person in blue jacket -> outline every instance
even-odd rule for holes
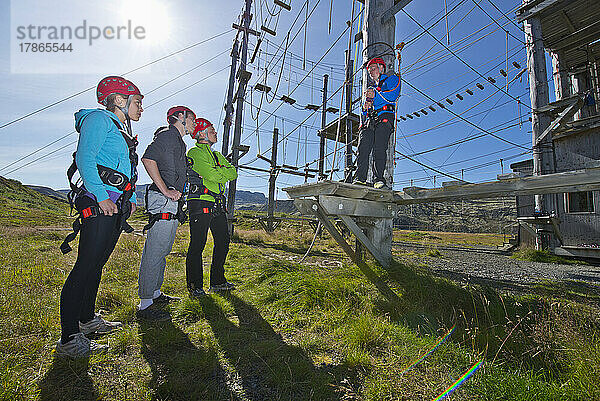
[[[367,62],[367,69],[370,76],[377,86],[366,89],[363,106],[362,121],[359,137],[357,168],[354,184],[365,185],[369,166],[369,155],[373,154],[373,169],[374,187],[380,189],[389,189],[384,178],[384,173],[386,168],[387,152],[390,137],[393,133],[395,128],[395,106],[400,93],[400,80],[398,75],[393,74],[385,75],[385,63],[382,58],[376,57]]]
[[[138,141],[131,133],[131,120],[139,121],[142,111],[142,95],[135,85],[122,77],[113,76],[104,78],[98,85],[97,92],[98,102],[107,108],[80,110],[75,115],[76,129],[80,134],[74,164],[71,174],[77,169],[84,185],[79,188],[72,185],[75,207],[80,214],[78,218],[80,235],[77,259],[63,286],[60,299],[61,337],[56,346],[57,355],[72,357],[85,357],[94,352],[103,350],[108,347],[90,340],[89,336],[110,332],[123,325],[119,322],[108,322],[95,312],[95,303],[103,267],[114,249],[127,218],[135,209],[135,188],[137,157],[135,150]]]

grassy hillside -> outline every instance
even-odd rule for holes
[[[198,302],[185,297],[185,258],[189,236],[188,225],[181,227],[168,262],[164,291],[184,298],[170,308],[173,320],[162,324],[139,324],[134,317],[137,300],[137,271],[144,239],[136,235],[123,235],[104,271],[97,303],[111,318],[125,321],[125,328],[99,340],[112,346],[108,353],[77,362],[54,358],[52,350],[59,335],[59,292],[77,254],[61,255],[57,248],[63,235],[29,226],[0,228],[1,265],[0,324],[0,400],[29,399],[68,400],[432,400],[482,358],[485,365],[450,399],[455,400],[600,400],[600,320],[597,306],[535,296],[514,297],[481,287],[461,286],[432,275],[412,262],[395,263],[389,270],[370,264],[371,280],[345,258],[331,239],[324,235],[307,261],[298,262],[313,237],[308,227],[290,224],[274,237],[248,228],[239,230],[226,264],[228,278],[239,286],[232,294],[210,295]],[[446,342],[410,370],[406,369],[427,352],[455,323],[457,328]],[[387,288],[394,295],[386,298],[377,288]]]
[[[47,196],[41,194],[23,185],[18,181],[4,178],[0,176],[0,225],[4,226],[35,225],[49,225],[65,221],[69,211],[68,204]]]

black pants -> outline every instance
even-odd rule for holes
[[[394,130],[394,114],[390,113],[386,113],[379,116],[376,121],[369,120],[363,126],[360,132],[358,149],[357,168],[355,180],[366,182],[369,164],[369,155],[373,152],[373,165],[374,181],[384,181],[384,172],[386,167],[387,151],[390,137]]]
[[[80,332],[78,322],[86,322],[94,318],[95,304],[103,267],[114,249],[121,232],[120,214],[111,216],[100,215],[84,219],[79,234],[78,256],[75,265],[67,278],[61,291],[60,304],[61,326],[62,332],[61,339],[63,343],[69,341],[71,335]],[[82,197],[76,201],[77,210],[81,210],[97,204],[89,197]]]
[[[194,289],[203,287],[203,274],[202,255],[207,239],[208,229],[210,228],[214,240],[214,244],[212,260],[210,272],[210,286],[223,284],[226,280],[224,273],[224,265],[229,248],[230,238],[227,222],[227,218],[224,211],[198,214],[194,214],[193,210],[190,206],[190,243],[186,259],[186,274],[187,286],[190,291]],[[212,202],[208,202],[211,207]],[[196,201],[202,203],[205,201]]]

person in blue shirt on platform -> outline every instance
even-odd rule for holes
[[[367,64],[367,69],[370,76],[377,86],[366,89],[363,106],[362,121],[359,138],[357,165],[357,170],[355,175],[354,184],[366,185],[370,154],[373,153],[373,169],[374,187],[380,189],[390,189],[387,185],[384,177],[384,173],[386,168],[387,152],[390,136],[394,133],[395,123],[395,106],[400,93],[400,79],[398,75],[392,74],[386,74],[386,65],[382,58],[374,57]]]

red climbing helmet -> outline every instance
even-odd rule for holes
[[[368,61],[366,68],[368,69],[371,65],[376,64],[382,65],[384,68],[384,73],[386,69],[386,65],[385,62],[382,58],[378,57],[374,57]]]
[[[144,98],[137,86],[130,81],[120,76],[109,76],[102,79],[97,86],[97,98],[99,103],[106,106],[106,101],[109,95],[114,94],[119,94],[128,98],[133,95],[138,95],[142,98]]]
[[[213,125],[211,122],[203,118],[198,118],[194,121],[196,122],[196,126],[194,131],[191,135],[193,139],[197,139],[197,136],[199,132],[203,131]]]
[[[175,106],[170,108],[167,112],[167,122],[169,122],[169,118],[179,113],[190,113],[195,117],[196,116],[194,112],[189,108],[185,106]]]

